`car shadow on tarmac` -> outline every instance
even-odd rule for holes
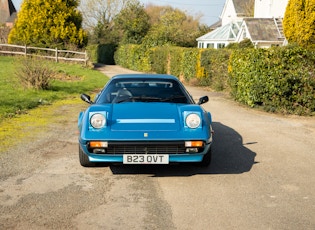
[[[256,154],[244,146],[258,143],[256,142],[247,143],[244,145],[243,140],[241,135],[233,129],[218,122],[214,122],[213,125],[214,132],[212,151],[212,161],[210,166],[206,167],[202,167],[191,164],[181,164],[159,165],[111,165],[110,168],[113,174],[147,174],[151,176],[161,177],[178,176],[190,176],[202,174],[239,174],[249,172],[254,164],[256,164],[255,160]]]

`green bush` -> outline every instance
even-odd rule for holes
[[[247,38],[247,39],[242,40],[240,43],[231,43],[225,47],[227,48],[225,49],[241,49],[250,48],[254,48],[254,46],[251,40]]]
[[[259,105],[263,105],[266,110],[271,111],[276,111],[284,113],[303,114],[312,114],[315,110],[315,57],[314,52],[303,49],[299,47],[292,47],[276,47],[268,49],[251,49],[234,51],[231,57],[229,67],[231,92],[235,99],[252,107]]]
[[[86,48],[89,55],[90,59],[93,63],[100,63],[104,64],[113,65],[115,64],[114,55],[117,48],[117,45],[113,44],[102,44],[98,45],[90,45]]]
[[[200,79],[200,83],[199,84],[203,86],[209,86],[214,89],[218,91],[220,91],[224,90],[228,88],[228,65],[231,52],[230,50],[224,49],[216,50],[218,49],[205,49],[201,54],[201,65],[204,69],[204,76]]]
[[[186,48],[170,46],[152,47],[154,48],[145,49],[140,45],[132,45],[121,45],[117,50],[115,54],[115,60],[117,64],[130,69],[147,72],[152,72],[162,74],[171,74],[180,78],[181,76],[186,82],[196,79],[195,82],[200,85],[209,85],[218,90],[222,90],[227,88],[228,71],[227,70],[229,56],[231,51],[227,50],[201,50],[197,48]]]
[[[155,48],[151,48],[149,53],[149,57],[151,68],[151,72],[159,73],[162,74],[166,74],[167,72],[167,68],[168,50],[164,47],[153,47]]]
[[[183,48],[183,56],[181,66],[183,78],[188,82],[197,77],[197,66],[199,53],[199,49],[195,48]]]
[[[146,50],[140,45],[126,45],[120,46],[115,55],[116,63],[124,67],[140,71],[160,73],[168,73],[183,79],[187,82],[192,82],[197,85],[208,86],[216,90],[229,90],[231,94],[236,100],[252,107],[263,105],[264,109],[268,111],[276,111],[284,113],[303,114],[311,114],[315,112],[315,52],[295,46],[281,47],[275,47],[268,49],[240,48],[215,50],[211,49],[184,48],[167,46],[150,48]],[[244,43],[245,47],[249,46],[249,43]]]
[[[168,50],[169,55],[168,56],[167,61],[168,69],[168,73],[178,77],[181,76],[182,72],[182,68],[181,64],[183,59],[183,48],[177,47],[169,47]]]
[[[20,68],[24,68],[20,63],[19,57],[12,57],[0,56],[0,120],[6,117],[11,117],[24,112],[29,109],[45,104],[49,104],[57,100],[62,100],[66,98],[79,98],[80,93],[86,93],[95,92],[95,90],[100,90],[106,83],[108,79],[104,74],[98,71],[84,67],[78,64],[48,62],[43,60],[38,60],[38,64],[42,66],[48,65],[50,69],[54,70],[56,74],[54,79],[50,83],[49,89],[43,90],[26,89],[22,87],[19,77],[14,73],[21,72]]]
[[[140,64],[141,58],[139,54],[139,50],[141,50],[141,49],[140,45],[131,44],[127,44],[125,45],[121,45],[117,50],[114,57],[115,61],[115,63],[124,67],[127,68],[134,70],[138,70],[141,71],[141,62]]]

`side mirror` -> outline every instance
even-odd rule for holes
[[[81,99],[85,102],[90,103],[88,104],[93,104],[93,102],[91,100],[90,96],[86,94],[81,94]]]
[[[200,98],[198,102],[198,105],[204,104],[205,103],[209,101],[209,100],[208,96],[204,96]]]

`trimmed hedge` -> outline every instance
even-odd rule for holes
[[[227,68],[230,52],[229,50],[220,51],[212,49],[213,50],[203,50],[196,48],[185,48],[168,46],[156,47],[145,50],[139,45],[121,45],[115,54],[115,62],[119,65],[133,70],[158,73],[163,74],[170,74],[178,77],[188,82],[195,80],[198,85],[209,85],[218,90],[222,90],[227,88],[228,72]]]
[[[229,69],[230,77],[231,92],[235,99],[252,107],[262,104],[267,111],[275,111],[285,113],[304,115],[309,115],[315,113],[315,52],[306,50],[301,47],[279,47],[267,49],[251,49],[234,51],[230,59]]]
[[[198,72],[197,68],[198,58],[200,50],[201,49],[193,48],[183,48],[183,57],[181,65],[182,71],[182,77],[188,82],[192,81],[193,78],[194,80],[197,76],[197,72]]]
[[[315,52],[292,46],[284,47],[275,47],[268,49],[256,49],[252,48],[242,49],[222,49],[218,50],[210,49],[184,48],[167,46],[150,48],[146,50],[139,45],[125,45],[119,47],[115,55],[115,60],[117,64],[127,68],[140,71],[174,75],[187,82],[191,82],[201,86],[208,86],[218,91],[223,90],[228,90],[237,101],[253,107],[262,105],[267,111],[304,115],[315,114]]]
[[[135,70],[139,71],[150,72],[150,67],[148,67],[148,63],[149,59],[147,56],[148,55],[146,51],[139,45],[135,44],[130,44],[126,45],[120,45],[115,54],[114,59],[117,64],[129,69]]]
[[[117,45],[113,44],[101,44],[99,45],[90,45],[86,48],[91,61],[94,63],[100,63],[104,64],[113,65],[115,64],[114,55],[115,51],[116,53]]]
[[[228,65],[230,56],[232,52],[233,51],[226,49],[221,49],[219,50],[215,49],[205,49],[201,54],[201,65],[204,69],[204,75],[200,80],[200,85],[205,86],[209,86],[214,89],[218,91],[220,91],[225,90],[229,88],[228,83]]]
[[[181,65],[183,58],[182,52],[183,48],[177,47],[170,47],[168,50],[168,54],[167,65],[168,69],[167,73],[171,74],[175,76],[181,76],[182,72],[182,68],[183,69]]]
[[[150,67],[150,71],[148,72],[152,72],[162,74],[166,74],[168,71],[167,63],[168,61],[168,50],[163,47],[154,47],[156,48],[151,48],[149,52]]]

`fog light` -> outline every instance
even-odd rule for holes
[[[198,148],[187,148],[186,151],[188,153],[198,153]]]
[[[105,154],[106,152],[106,150],[104,149],[93,149],[93,153],[96,154]]]

